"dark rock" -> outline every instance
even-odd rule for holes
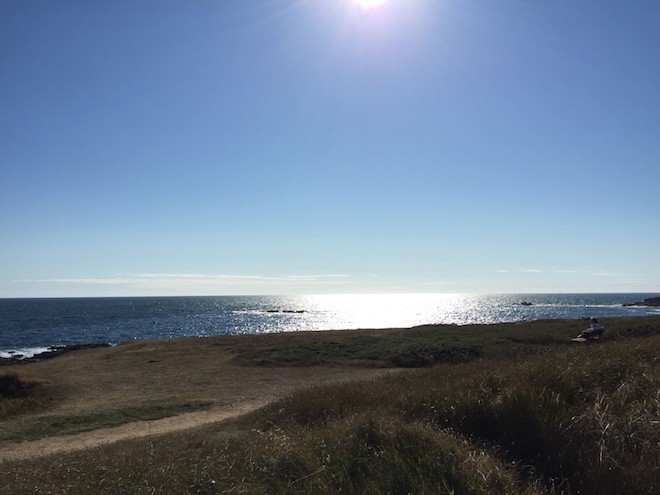
[[[625,307],[636,306],[658,307],[660,307],[660,297],[651,297],[653,298],[648,298],[644,299],[644,301],[626,304],[624,304]]]

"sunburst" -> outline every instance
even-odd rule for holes
[[[352,0],[361,8],[366,10],[371,9],[373,9],[382,6],[388,2],[388,0]]]

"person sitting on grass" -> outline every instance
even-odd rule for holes
[[[604,333],[605,329],[597,320],[597,319],[593,317],[590,319],[591,323],[590,326],[577,337],[572,341],[581,342],[592,342],[597,341],[601,338]]]

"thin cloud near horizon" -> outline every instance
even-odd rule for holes
[[[146,273],[144,274],[118,275],[110,277],[85,277],[30,279],[19,280],[20,282],[41,283],[93,284],[104,285],[127,285],[161,281],[178,281],[204,283],[225,282],[239,283],[270,282],[282,283],[291,282],[326,282],[336,279],[346,279],[351,275],[342,274],[285,275],[279,276],[249,275],[208,274],[194,273],[161,273]]]

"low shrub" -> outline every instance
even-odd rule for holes
[[[0,373],[0,397],[8,398],[25,397],[35,390],[39,383],[33,379],[29,379],[15,371],[10,371],[6,372]]]
[[[44,381],[23,371],[7,370],[0,373],[0,420],[2,420],[28,413],[35,412],[44,408],[53,401],[49,393],[46,393]],[[2,437],[4,428],[0,427],[0,438]]]

